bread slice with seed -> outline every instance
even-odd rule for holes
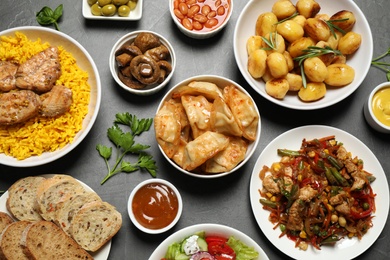
[[[31,222],[27,221],[18,221],[10,224],[5,228],[0,237],[0,259],[10,259],[27,260],[29,259],[24,252],[20,242],[21,237],[24,230]]]
[[[73,260],[81,259],[85,260],[94,259],[91,255],[83,249],[63,231],[58,226],[52,222],[42,220],[30,224],[24,231],[21,238],[21,244],[24,250],[24,253],[31,259],[50,259]]]
[[[65,200],[69,196],[76,196],[74,195],[85,193],[86,191],[82,185],[77,180],[70,176],[66,175],[56,175],[51,178],[45,180],[39,185],[37,189],[36,202],[36,206],[42,218],[48,221],[52,221],[54,220],[57,208],[57,204]]]
[[[44,177],[36,176],[30,176],[17,180],[8,190],[8,197],[6,202],[6,206],[8,210],[16,219],[20,220],[31,221],[42,220],[42,218],[35,207],[36,192],[38,187],[45,179]]]
[[[119,230],[122,224],[122,215],[115,208],[115,207],[106,202],[98,201],[87,203],[82,207],[73,218],[70,227],[70,233],[74,240],[86,250],[88,251],[95,252],[113,237]]]
[[[59,227],[69,235],[70,235],[69,228],[72,221],[74,215],[85,205],[91,202],[96,201],[101,201],[101,199],[96,192],[87,192],[85,193],[77,194],[73,196],[69,196],[63,201],[58,203],[54,221]]]
[[[14,222],[13,218],[11,216],[4,212],[0,212],[0,235],[2,231],[10,224]]]

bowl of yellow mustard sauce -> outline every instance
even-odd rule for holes
[[[369,125],[376,130],[383,133],[390,133],[390,82],[384,82],[375,87],[370,94],[368,99],[364,107],[364,115]]]

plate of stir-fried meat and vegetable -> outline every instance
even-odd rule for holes
[[[280,250],[287,255],[297,259],[328,259],[336,253],[338,259],[351,259],[361,254],[371,246],[379,236],[387,220],[389,209],[389,188],[385,173],[380,163],[368,147],[355,137],[348,133],[336,128],[326,126],[315,125],[296,128],[286,132],[275,139],[263,150],[256,163],[252,174],[250,186],[250,196],[253,212],[260,228],[269,240]]]

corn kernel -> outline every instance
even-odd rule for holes
[[[329,154],[329,150],[327,149],[322,150],[325,152],[323,153]]]
[[[301,174],[299,174],[297,178],[298,178],[298,182],[301,182],[303,178]]]
[[[328,204],[327,203],[327,207],[329,211],[333,211],[334,209],[332,205]]]
[[[309,157],[314,157],[315,156],[315,152],[314,151],[310,151],[308,154]]]
[[[350,238],[354,237],[355,234],[351,232],[348,234],[349,239]]]
[[[334,223],[338,221],[338,216],[334,214],[332,214],[331,218],[331,222]]]
[[[301,250],[306,251],[308,248],[308,243],[301,241],[303,242],[300,242],[298,246]]]
[[[274,163],[272,166],[274,171],[279,171],[281,167],[282,166],[278,163]]]
[[[301,239],[302,238],[305,239],[307,237],[306,232],[302,230],[299,235]]]
[[[270,198],[273,196],[272,193],[268,192],[267,191],[266,195],[269,199]]]
[[[330,145],[334,146],[335,144],[336,146],[336,140],[332,139],[333,140],[329,140]]]
[[[340,216],[338,220],[339,224],[341,227],[345,227],[347,223],[345,218],[342,216]]]
[[[270,200],[273,202],[275,202],[276,201],[276,197],[274,196],[272,196]]]

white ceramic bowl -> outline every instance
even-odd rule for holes
[[[390,132],[390,126],[388,126],[378,120],[378,118],[374,115],[373,108],[373,99],[375,94],[380,91],[387,88],[390,89],[390,82],[385,82],[380,84],[372,90],[369,96],[367,101],[365,102],[364,109],[364,115],[366,120],[371,127],[376,130],[380,132],[389,134]]]
[[[255,25],[258,16],[265,12],[270,12],[276,0],[264,0],[260,1],[254,0],[250,0],[242,11],[236,24],[234,35],[234,53],[237,65],[243,76],[252,88],[262,96],[275,104],[292,109],[303,110],[312,110],[327,107],[337,103],[343,100],[353,93],[361,84],[365,78],[369,70],[373,52],[373,41],[370,27],[366,18],[355,2],[351,0],[337,1],[317,0],[321,7],[320,13],[331,15],[341,10],[348,10],[354,13],[357,22],[353,28],[354,32],[359,33],[362,37],[362,42],[358,51],[347,59],[347,64],[354,68],[355,72],[355,77],[352,83],[341,88],[328,89],[324,98],[314,102],[302,102],[299,98],[296,93],[289,94],[282,100],[275,99],[267,94],[265,90],[265,83],[261,80],[254,79],[249,73],[247,69],[248,56],[246,48],[246,43],[249,37],[255,34]],[[294,0],[291,2],[295,3],[298,1]]]
[[[174,233],[164,240],[154,251],[149,258],[154,260],[157,259],[163,259],[169,246],[173,243],[180,243],[183,239],[196,233],[204,231],[206,235],[213,235],[220,236],[228,238],[232,236],[245,244],[250,247],[254,248],[259,254],[258,259],[266,260],[270,259],[268,257],[261,247],[251,238],[245,234],[238,230],[224,225],[207,223],[208,224],[198,224],[184,228]]]
[[[0,154],[0,164],[17,167],[29,167],[41,165],[54,161],[62,157],[74,149],[84,139],[91,129],[97,117],[101,101],[101,85],[99,73],[93,59],[83,46],[71,37],[61,32],[49,28],[33,26],[28,26],[24,27],[17,27],[0,32],[0,36],[15,36],[15,32],[20,32],[27,36],[31,40],[41,39],[42,43],[47,42],[52,46],[62,46],[67,52],[71,53],[76,60],[78,66],[89,74],[88,82],[91,88],[88,114],[86,116],[83,121],[83,128],[76,135],[73,141],[62,148],[52,152],[46,152],[39,156],[33,156],[23,160],[18,160],[15,158],[4,154]]]
[[[166,155],[159,144],[159,148],[163,155],[167,160],[172,165],[177,169],[182,172],[186,174],[194,177],[203,178],[216,178],[225,176],[230,174],[236,171],[244,165],[251,157],[255,151],[258,145],[260,139],[261,129],[261,119],[259,111],[255,102],[247,91],[241,86],[235,82],[227,78],[221,76],[211,75],[200,75],[191,77],[180,82],[170,89],[162,99],[157,109],[156,113],[160,110],[164,103],[171,98],[173,92],[177,90],[181,86],[186,85],[193,81],[204,81],[213,83],[222,88],[228,85],[235,85],[237,88],[250,97],[255,106],[255,108],[258,114],[259,118],[258,126],[256,136],[256,140],[249,144],[244,160],[240,162],[237,166],[230,171],[220,173],[216,174],[200,174],[185,170],[178,165]]]
[[[126,21],[130,21],[139,20],[142,18],[143,0],[138,0],[136,8],[130,12],[129,16],[125,17],[118,16],[118,13],[113,16],[96,16],[91,13],[91,8],[88,3],[88,0],[82,0],[82,13],[84,18],[94,20],[109,20]]]
[[[219,32],[226,26],[229,21],[233,11],[233,0],[224,0],[221,2],[225,3],[230,2],[229,10],[225,19],[221,24],[211,30],[207,31],[204,31],[190,30],[183,26],[183,25],[175,14],[174,11],[174,1],[176,0],[169,0],[169,10],[172,18],[174,22],[182,33],[183,33],[187,36],[196,39],[204,39],[209,38],[215,35]],[[215,6],[211,6],[211,10],[215,10],[217,9]],[[201,10],[198,12],[201,13]]]
[[[156,178],[152,178],[154,179],[149,179],[142,182],[137,185],[132,191],[129,197],[127,206],[128,208],[128,213],[131,220],[136,227],[140,230],[146,233],[153,234],[159,234],[167,231],[173,227],[179,220],[181,216],[183,208],[183,202],[181,196],[179,192],[175,186],[169,182],[165,180]],[[168,225],[167,226],[160,229],[153,229],[145,227],[137,221],[137,220],[133,211],[132,207],[132,203],[135,195],[139,190],[141,188],[145,186],[146,185],[151,184],[155,183],[164,185],[172,189],[175,194],[177,198],[178,204],[178,209],[177,214],[173,221]]]
[[[155,32],[144,30],[134,31],[123,36],[115,43],[111,51],[109,58],[109,65],[112,76],[120,87],[129,92],[138,95],[145,96],[154,94],[159,91],[165,87],[172,77],[175,70],[176,64],[176,56],[173,48],[169,41],[161,35]],[[126,85],[119,79],[118,74],[118,67],[116,63],[115,57],[115,53],[122,45],[126,43],[133,42],[137,35],[141,33],[141,32],[150,33],[154,34],[160,39],[161,43],[167,47],[170,53],[170,59],[167,61],[171,63],[172,69],[171,73],[167,76],[163,82],[159,84],[155,83],[156,84],[148,85],[142,89],[135,89],[131,88]]]

